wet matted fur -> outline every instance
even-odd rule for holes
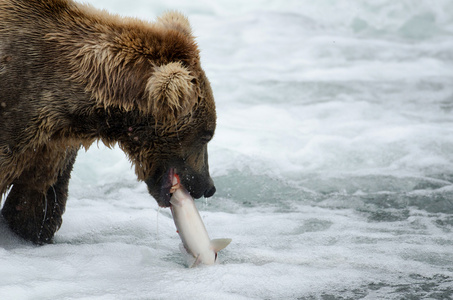
[[[145,181],[151,194],[161,206],[169,206],[168,173],[176,169],[183,183],[194,197],[210,196],[216,191],[208,170],[207,143],[213,136],[216,124],[215,104],[209,82],[200,65],[199,51],[187,18],[176,12],[167,13],[153,23],[117,16],[68,0],[0,0],[0,197],[10,190],[1,212],[13,231],[23,237],[36,243],[50,242],[61,224],[61,217],[64,212],[71,170],[80,146],[87,148],[98,139],[110,147],[118,143],[134,165],[139,180]]]

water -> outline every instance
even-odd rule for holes
[[[452,299],[453,295],[453,8],[452,1],[369,1],[351,2],[330,0],[316,1],[274,1],[270,0],[238,1],[169,1],[163,2],[90,0],[96,6],[118,13],[152,19],[167,9],[180,9],[190,17],[202,54],[203,65],[211,81],[217,101],[218,125],[215,138],[210,144],[210,167],[218,192],[213,198],[197,201],[200,212],[212,238],[232,237],[233,243],[219,254],[220,265],[188,269],[178,247],[179,241],[168,209],[159,210],[143,183],[137,182],[128,162],[119,149],[92,148],[78,157],[70,187],[70,196],[63,226],[57,234],[54,245],[35,247],[16,239],[0,222],[0,298],[17,299],[229,299]]]

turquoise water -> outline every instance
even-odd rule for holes
[[[15,239],[0,223],[0,299],[13,294],[13,299],[176,299],[183,298],[214,299],[451,299],[453,295],[453,3],[449,1],[270,1],[189,1],[175,0],[162,2],[90,0],[91,4],[117,13],[151,19],[167,9],[179,9],[189,16],[202,53],[202,63],[212,83],[217,103],[218,123],[215,139],[209,145],[210,167],[218,191],[213,198],[196,201],[211,238],[233,238],[233,243],[219,254],[220,265],[188,270],[178,248],[179,239],[168,209],[159,210],[143,183],[137,182],[128,162],[119,149],[92,148],[78,157],[70,188],[70,197],[63,224],[53,245],[36,248]]]

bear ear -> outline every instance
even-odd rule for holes
[[[192,110],[197,100],[197,90],[195,85],[196,79],[190,73],[188,69],[178,62],[172,62],[155,68],[153,75],[148,79],[146,87],[147,100],[147,107],[139,107],[140,110],[150,112],[153,116],[156,122],[161,122],[165,124],[170,121],[174,121],[189,114]]]
[[[158,18],[158,24],[164,27],[164,28],[171,29],[181,32],[186,35],[189,36],[191,35],[192,31],[190,24],[188,20],[184,15],[180,13],[175,11],[171,11],[166,13],[159,17]]]

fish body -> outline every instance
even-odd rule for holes
[[[196,259],[193,266],[200,264],[200,263],[208,265],[215,263],[217,256],[217,252],[226,247],[231,241],[231,239],[220,239],[210,240],[208,233],[203,222],[193,199],[187,190],[180,184],[178,176],[176,175],[173,181],[174,185],[172,189],[173,193],[170,200],[171,206],[171,210],[177,230],[186,251]]]

